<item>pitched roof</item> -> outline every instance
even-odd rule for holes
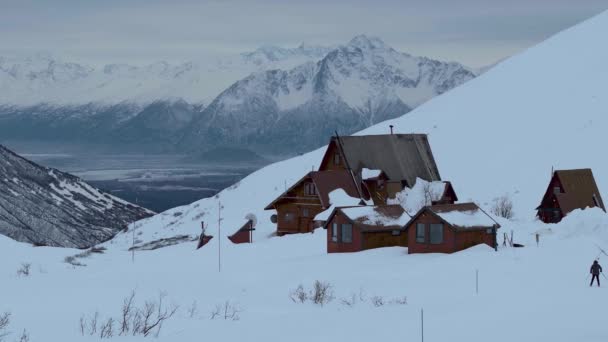
[[[428,210],[443,221],[456,229],[464,230],[492,228],[493,227],[500,228],[500,225],[489,215],[474,203],[461,203],[457,204],[449,204],[428,206],[421,209],[412,219],[410,223],[414,221],[420,214]]]
[[[357,206],[339,207],[335,208],[325,224],[327,226],[335,214],[340,212],[354,223],[359,224],[363,226],[363,231],[391,230],[398,229],[402,229],[403,227],[411,218],[400,205],[383,205],[379,206]]]
[[[337,189],[342,189],[350,196],[354,198],[359,198],[359,193],[349,172],[345,170],[333,170],[329,171],[312,171],[308,173],[264,208],[267,210],[274,209],[274,205],[281,200],[296,187],[307,181],[311,181],[314,183],[317,190],[317,195],[323,207],[325,208],[329,206],[329,193]]]
[[[605,210],[605,208],[591,169],[575,169],[571,170],[556,170],[553,176],[557,176],[563,189],[563,193],[555,194],[561,209],[564,214],[571,212],[572,210],[598,206]],[[594,195],[598,203],[595,204]],[[548,189],[549,192],[553,189]]]
[[[406,180],[409,186],[414,184],[416,176],[429,181],[441,180],[426,134],[389,134],[383,135],[345,136],[339,138],[342,145],[343,151],[350,166],[358,175],[364,168],[382,170],[390,180]],[[333,136],[332,143],[336,143],[337,139]]]

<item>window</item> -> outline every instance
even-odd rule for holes
[[[392,236],[397,236],[401,235],[401,231],[399,230],[393,230],[392,232]]]
[[[334,242],[338,242],[338,225],[337,223],[333,223],[332,226],[332,236],[331,240]]]
[[[301,209],[302,217],[309,217],[309,209],[307,208],[303,208]]]
[[[444,228],[443,224],[431,224],[430,227],[430,243],[433,244],[439,244],[443,243],[443,232]]]
[[[309,196],[315,195],[317,194],[315,185],[312,183],[305,183],[304,187],[305,191],[305,195],[311,195]]]
[[[352,243],[352,225],[350,224],[342,224],[341,227],[341,242],[344,243]]]
[[[489,234],[493,234],[494,230],[493,228],[488,228],[487,230],[486,228],[486,233]]]
[[[559,186],[555,186],[553,190],[554,194],[558,194],[561,193],[561,188]]]
[[[424,243],[425,241],[425,224],[421,223],[418,223],[416,226],[416,242],[420,243]]]
[[[341,163],[341,158],[339,153],[335,153],[334,156],[334,165],[340,165]]]
[[[286,212],[284,217],[286,222],[290,222],[293,221],[294,217],[295,217],[294,213],[290,212]]]

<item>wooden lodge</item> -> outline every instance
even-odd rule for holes
[[[312,171],[307,174],[283,193],[265,208],[265,210],[276,210],[277,214],[272,217],[273,222],[277,224],[277,235],[281,236],[287,234],[312,232],[316,227],[314,223],[314,218],[316,215],[330,207],[329,198],[329,193],[337,189],[343,189],[347,195],[356,199],[367,196],[364,194],[360,194],[361,189],[356,186],[351,175],[346,170],[332,170],[330,171]]]
[[[388,205],[386,206],[366,206],[338,207],[334,209],[325,223],[325,227],[327,231],[327,252],[332,253],[355,252],[374,248],[398,246],[407,247],[407,235],[404,230],[404,224],[411,218],[400,205]]]
[[[253,239],[254,223],[252,219],[248,219],[243,226],[232,235],[227,238],[234,244],[248,243],[252,243]]]
[[[605,212],[605,208],[591,169],[576,169],[572,170],[555,170],[540,204],[536,209],[538,218],[545,223],[557,223],[565,216],[572,211],[576,209],[584,209],[588,207],[601,207]]]
[[[440,177],[426,134],[388,134],[386,135],[376,135],[332,137],[320,164],[319,171],[334,170],[346,170],[356,178],[358,183],[363,183],[367,188],[367,192],[371,194],[375,204],[385,204],[388,198],[394,198],[395,194],[407,187],[413,186],[417,177],[429,181],[439,181]],[[368,171],[377,172],[373,175]]]
[[[405,227],[408,243],[408,253],[452,253],[463,250],[476,245],[485,244],[493,248],[497,248],[496,235],[500,226],[497,222],[474,203],[463,203],[428,206],[423,208],[409,221]]]

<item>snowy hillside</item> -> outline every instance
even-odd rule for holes
[[[319,142],[337,130],[344,134],[350,134],[376,123],[402,115],[431,98],[447,91],[475,77],[467,68],[457,63],[446,63],[398,52],[379,39],[362,35],[354,38],[347,44],[330,51],[325,57],[316,63],[310,62],[289,70],[273,70],[254,74],[234,84],[220,95],[197,117],[181,142],[185,146],[197,146],[214,141],[221,141],[232,144],[252,143],[278,149],[297,148],[299,152],[319,146]]]
[[[88,247],[109,239],[132,222],[151,215],[151,212],[93,188],[78,178],[54,169],[42,167],[20,157],[0,145],[0,233],[16,240],[41,245],[72,247]]]
[[[515,215],[520,218],[531,219],[549,181],[552,168],[592,168],[603,198],[607,198],[608,164],[603,157],[606,144],[605,133],[608,129],[608,119],[605,114],[608,100],[604,85],[608,70],[603,67],[608,56],[608,47],[595,43],[601,40],[608,27],[608,13],[603,13],[589,21],[565,31],[535,47],[498,65],[481,76],[421,106],[407,115],[369,128],[357,134],[386,134],[391,123],[399,133],[428,133],[431,146],[443,179],[451,181],[461,202],[474,201],[487,208],[494,198],[507,194],[513,199]],[[318,167],[324,149],[320,149],[299,157],[271,165],[249,176],[233,187],[223,191],[215,198],[205,199],[188,206],[174,209],[137,223],[146,239],[152,240],[177,234],[199,234],[201,219],[213,225],[217,220],[218,200],[223,204],[223,228],[229,235],[242,225],[244,216],[249,212],[257,214],[259,223],[254,239],[264,239],[275,229],[268,219],[272,213],[262,209],[288,186],[300,178],[313,167]]]

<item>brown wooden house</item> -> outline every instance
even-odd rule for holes
[[[556,170],[553,175],[546,191],[540,204],[537,208],[537,215],[542,222],[549,223],[557,223],[565,216],[572,211],[576,209],[584,209],[588,207],[601,207],[605,212],[605,208],[591,169],[575,169],[573,170]]]
[[[452,204],[428,206],[421,209],[405,226],[408,242],[408,253],[453,253],[480,244],[485,244],[496,249],[496,233],[500,226],[497,222],[474,203],[463,203],[461,204]]]
[[[255,230],[253,220],[249,219],[243,226],[232,235],[227,238],[234,244],[249,243],[253,243],[253,231]]]
[[[267,206],[266,205],[265,210],[276,210],[277,214],[273,216],[273,222],[277,224],[277,235],[281,236],[287,234],[312,232],[316,228],[314,222],[314,216],[330,207],[329,193],[337,189],[343,189],[347,194],[355,199],[361,198],[361,196],[369,198],[367,194],[360,194],[361,187],[357,188],[351,175],[346,170],[333,170],[331,171],[313,171],[308,173]]]
[[[327,252],[332,253],[355,252],[375,248],[400,246],[407,247],[407,236],[402,226],[411,218],[400,205],[389,205],[387,206],[368,206],[338,207],[334,209],[325,224],[327,232]]]
[[[386,135],[375,135],[332,137],[319,167],[319,171],[336,170],[350,171],[359,182],[363,182],[376,204],[385,204],[387,198],[394,198],[395,194],[404,188],[413,186],[417,177],[429,181],[441,180],[426,134],[388,134]],[[379,171],[372,177],[364,177],[365,169]]]

